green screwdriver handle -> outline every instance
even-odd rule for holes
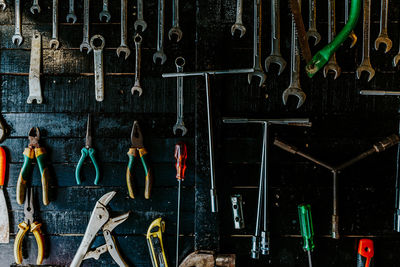
[[[313,250],[315,246],[313,240],[314,234],[312,221],[311,210],[311,206],[308,204],[302,204],[298,206],[298,211],[300,224],[301,234],[303,238],[304,243],[302,248],[306,251],[311,251]]]

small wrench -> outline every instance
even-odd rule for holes
[[[143,16],[143,0],[137,0],[137,18],[134,24],[134,27],[137,32],[139,26],[141,27],[141,31],[143,32],[145,31],[147,27],[147,23],[144,21]]]
[[[41,55],[41,35],[38,31],[34,31],[32,39],[31,50],[30,66],[29,75],[29,95],[27,101],[28,104],[32,104],[35,99],[37,104],[41,104],[43,100],[42,96],[40,80]]]
[[[397,55],[393,58],[393,67],[396,67],[398,63],[400,60],[400,40],[399,43],[399,51]]]
[[[0,0],[0,8],[3,12],[7,7],[7,5],[5,0]]]
[[[183,117],[183,106],[184,102],[183,91],[183,77],[181,76],[182,77],[177,77],[177,119],[176,123],[173,127],[173,131],[175,135],[177,134],[177,130],[181,130],[182,132],[182,136],[183,136],[187,133],[187,129],[184,124]],[[183,68],[185,64],[185,59],[182,57],[178,57],[175,61],[176,69],[177,67],[177,72],[179,73],[183,72]]]
[[[130,50],[126,43],[127,37],[127,0],[121,0],[121,43],[119,47],[117,48],[116,52],[118,57],[119,57],[121,52],[125,53],[125,60],[129,57],[130,53]]]
[[[103,0],[103,10],[100,12],[99,17],[99,18],[101,22],[104,16],[105,18],[107,23],[109,22],[111,18],[111,14],[109,13],[108,6],[108,0]]]
[[[89,0],[84,0],[84,14],[83,33],[83,40],[80,46],[80,51],[82,52],[85,47],[87,50],[87,54],[89,54],[91,52],[92,48],[90,44],[89,43]]]
[[[392,47],[392,42],[388,36],[388,32],[387,28],[388,24],[388,0],[381,0],[381,4],[380,25],[380,32],[376,40],[375,41],[375,50],[378,50],[381,43],[385,44],[386,47],[385,52],[386,54]]]
[[[161,60],[161,64],[162,66],[165,62],[167,58],[163,50],[164,34],[164,18],[165,0],[158,0],[158,22],[157,43],[157,51],[154,53],[153,58],[153,62],[156,63],[158,58],[159,59]]]
[[[236,13],[236,20],[234,24],[233,24],[231,28],[231,33],[233,37],[235,35],[235,31],[238,30],[240,33],[240,38],[242,38],[246,32],[246,29],[244,25],[243,24],[242,18],[243,12],[243,0],[237,0]]]
[[[271,63],[275,63],[279,65],[280,67],[278,74],[279,75],[282,73],[285,68],[287,63],[286,62],[282,56],[280,50],[280,0],[271,0],[271,54],[266,58],[265,63],[265,68],[267,72]]]
[[[90,44],[94,52],[94,63],[95,85],[95,93],[96,101],[100,102],[104,100],[104,81],[103,60],[103,49],[105,45],[105,40],[103,36],[99,35],[94,35],[90,40]],[[101,43],[99,46],[95,46],[93,41],[97,39],[101,39]]]
[[[364,5],[363,32],[363,48],[362,61],[360,65],[357,69],[356,71],[356,75],[357,79],[360,79],[361,77],[362,72],[365,71],[369,73],[368,83],[375,75],[375,71],[372,67],[370,60],[370,20],[371,12],[370,8],[371,4],[371,0],[364,0]]]
[[[33,14],[35,14],[35,10],[38,13],[42,12],[41,11],[41,9],[39,5],[38,0],[33,0],[33,3],[30,9],[30,12]]]
[[[261,87],[264,83],[266,79],[266,75],[263,70],[262,68],[261,59],[261,33],[262,17],[261,0],[254,0],[253,6],[254,10],[253,31],[253,66],[254,72],[248,74],[248,83],[250,84],[253,76],[258,76],[260,79],[259,86]]]
[[[133,96],[135,92],[136,90],[141,97],[143,91],[140,84],[141,60],[141,49],[142,37],[137,33],[134,38],[136,55],[135,66],[135,81],[134,85],[131,89],[131,92]]]
[[[301,88],[300,81],[300,57],[298,44],[298,40],[295,23],[293,16],[292,17],[292,21],[291,26],[292,30],[291,37],[291,55],[290,78],[290,84],[288,88],[284,90],[282,96],[283,104],[286,105],[289,96],[292,95],[297,97],[298,99],[297,109],[303,105],[306,99],[306,95]]]
[[[349,1],[351,0],[345,0],[345,24],[347,24],[349,16]],[[354,47],[354,46],[357,42],[357,37],[354,31],[355,30],[352,30],[349,36],[352,40],[350,47],[350,48]]]
[[[172,0],[173,7],[172,18],[172,28],[170,29],[168,34],[169,40],[172,40],[172,36],[175,35],[177,36],[177,41],[178,43],[181,39],[183,34],[180,28],[179,23],[179,0]]]
[[[317,12],[316,5],[316,0],[309,0],[309,28],[307,32],[307,38],[313,37],[315,41],[314,44],[315,47],[321,40],[321,36],[318,32],[316,26],[316,10]]]
[[[12,37],[12,41],[15,45],[19,46],[22,44],[23,40],[23,38],[21,32],[21,17],[20,4],[20,0],[15,0],[15,31],[13,36]]]
[[[68,23],[71,19],[73,24],[76,23],[77,19],[74,9],[74,0],[69,0],[69,9],[66,19],[66,20]]]
[[[59,45],[58,34],[58,0],[53,0],[52,19],[52,38],[49,43],[50,48],[54,49],[54,50],[58,49]]]
[[[335,0],[328,0],[328,43],[332,42],[336,35],[336,23],[335,4]],[[341,69],[337,62],[336,57],[336,53],[333,53],[333,54],[326,65],[325,66],[323,70],[323,74],[326,79],[328,72],[332,70],[335,74],[334,79],[336,79],[340,76],[341,72]]]

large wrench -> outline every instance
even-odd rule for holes
[[[95,85],[95,95],[96,101],[100,102],[104,100],[104,81],[103,60],[103,49],[105,45],[105,40],[103,36],[99,35],[94,35],[90,40],[90,44],[93,50],[94,54],[94,63]],[[101,43],[99,46],[95,46],[93,41],[97,39],[101,39]]]
[[[139,26],[141,27],[141,31],[143,32],[145,31],[147,27],[147,23],[144,21],[143,16],[143,0],[137,0],[137,18],[134,24],[134,27],[137,32]]]
[[[248,74],[248,83],[250,84],[253,76],[258,76],[260,79],[259,86],[261,87],[264,83],[266,79],[266,75],[263,70],[262,68],[261,59],[261,31],[262,17],[261,0],[254,0],[254,8],[253,31],[253,66],[254,72]]]
[[[49,44],[50,48],[54,49],[58,49],[59,45],[58,34],[58,0],[53,0],[52,19],[52,38],[49,42]]]
[[[349,16],[349,1],[351,0],[345,0],[345,24],[347,24]],[[357,41],[357,37],[354,31],[355,30],[352,30],[349,36],[352,40],[350,47],[351,48],[355,46],[353,45],[355,45]]]
[[[172,18],[172,27],[169,31],[168,36],[170,40],[172,40],[172,36],[175,35],[177,36],[177,41],[178,43],[181,39],[183,34],[181,28],[180,30],[179,21],[179,0],[172,0],[173,7]]]
[[[109,13],[108,6],[108,0],[103,0],[103,8],[99,15],[99,18],[101,22],[104,16],[105,18],[107,23],[109,22],[111,18],[111,14]]]
[[[156,63],[158,58],[161,60],[161,65],[164,64],[167,58],[163,50],[164,34],[164,18],[165,0],[158,0],[158,22],[157,43],[157,50],[154,54],[153,57],[153,62]]]
[[[84,48],[86,48],[88,54],[91,52],[92,48],[90,44],[89,43],[89,4],[89,0],[84,0],[84,14],[83,33],[83,40],[80,46],[80,51],[82,52]]]
[[[67,15],[66,20],[68,23],[71,19],[73,24],[74,23],[78,20],[77,19],[74,9],[74,0],[69,0],[69,10]]]
[[[235,35],[235,31],[238,30],[240,33],[240,38],[242,38],[246,32],[246,29],[244,25],[243,24],[242,18],[243,12],[243,0],[237,0],[236,13],[236,20],[234,24],[233,24],[231,28],[231,33],[233,37]]]
[[[317,12],[316,5],[316,0],[309,0],[309,28],[307,32],[307,38],[313,37],[315,41],[314,42],[314,46],[318,44],[319,43],[321,39],[321,35],[318,32],[316,26],[316,10]]]
[[[290,84],[288,88],[284,90],[282,95],[282,99],[285,106],[287,104],[287,100],[290,95],[296,96],[298,99],[297,109],[305,103],[306,95],[301,88],[300,81],[300,57],[298,44],[298,40],[295,23],[294,19],[292,14],[292,21],[291,26],[292,30],[291,37],[291,55],[290,78]]]
[[[7,7],[7,5],[5,1],[5,0],[0,0],[0,8],[3,12]]]
[[[21,45],[23,41],[23,37],[21,33],[21,17],[20,4],[20,0],[15,0],[15,31],[13,36],[12,37],[12,41],[15,45],[19,46]]]
[[[385,44],[386,47],[385,52],[386,54],[392,47],[392,42],[388,36],[388,32],[387,28],[388,24],[388,0],[381,0],[381,4],[380,25],[380,32],[376,40],[375,41],[375,49],[378,50],[381,43]]]
[[[368,83],[375,75],[375,71],[372,67],[370,60],[370,19],[371,13],[370,8],[371,4],[371,0],[364,0],[364,5],[363,32],[363,48],[362,61],[360,65],[357,69],[356,71],[356,75],[357,79],[360,79],[361,77],[362,72],[365,71],[369,73]]]
[[[177,119],[176,123],[173,127],[173,131],[175,135],[177,134],[177,130],[181,130],[182,132],[182,136],[183,136],[187,133],[187,129],[184,124],[183,117],[184,117],[183,112],[184,97],[183,96],[183,77],[181,76],[182,77],[177,77]],[[177,72],[179,73],[183,72],[183,68],[185,64],[185,59],[182,57],[178,57],[175,61],[176,69],[177,67]]]
[[[135,81],[134,85],[131,89],[132,96],[136,90],[141,97],[143,91],[140,84],[141,60],[141,47],[142,37],[137,33],[134,38],[136,55],[135,64]]]
[[[119,57],[121,52],[125,53],[125,60],[129,57],[130,53],[130,50],[126,43],[127,37],[127,0],[121,0],[121,43],[119,47],[117,48],[116,52],[118,57]]]
[[[328,43],[329,43],[335,38],[336,34],[336,25],[335,4],[335,0],[328,0]],[[336,79],[340,76],[341,72],[341,69],[337,62],[336,57],[336,53],[333,53],[327,64],[325,66],[323,70],[323,74],[326,79],[328,72],[332,70],[335,74],[334,79]]]
[[[33,3],[30,9],[30,12],[33,14],[35,14],[35,10],[38,13],[42,12],[41,11],[41,9],[39,5],[38,0],[33,0]]]
[[[268,71],[271,63],[275,63],[279,65],[280,67],[278,74],[279,75],[282,73],[285,68],[287,63],[286,62],[282,56],[280,50],[280,0],[271,0],[271,54],[266,58],[265,63],[265,68],[268,73]]]
[[[30,68],[29,73],[29,95],[27,101],[28,104],[32,104],[35,99],[37,104],[41,104],[43,100],[42,96],[40,80],[41,55],[41,34],[35,30],[33,34],[31,48]]]

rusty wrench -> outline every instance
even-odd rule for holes
[[[15,31],[13,36],[12,37],[12,41],[15,45],[19,46],[21,45],[23,41],[23,37],[21,33],[21,12],[20,1],[22,0],[15,0]]]
[[[42,12],[41,11],[41,9],[39,5],[38,0],[33,0],[33,3],[30,9],[30,12],[33,14],[35,14],[35,10],[38,13]]]
[[[158,21],[157,42],[157,51],[154,53],[153,58],[153,62],[157,64],[157,59],[161,59],[161,64],[162,66],[165,62],[167,58],[163,50],[164,34],[164,18],[165,0],[158,0]]]
[[[111,18],[111,14],[109,13],[108,6],[108,0],[103,0],[103,8],[99,15],[99,19],[101,22],[104,16],[106,20],[104,20],[108,23],[109,22]],[[122,10],[122,5],[121,8]]]
[[[332,42],[336,35],[336,23],[335,4],[335,0],[328,0],[328,43]],[[325,66],[323,70],[323,74],[325,78],[326,78],[329,71],[333,71],[335,73],[334,78],[335,80],[339,77],[341,73],[341,69],[337,62],[336,57],[336,53],[333,53],[327,64]]]
[[[140,97],[142,94],[142,90],[140,83],[141,61],[141,47],[142,37],[137,33],[134,38],[135,46],[135,51],[136,56],[135,63],[135,81],[134,85],[131,89],[132,96],[133,94],[134,96],[135,91],[137,91]]]
[[[95,85],[95,95],[96,101],[100,102],[104,100],[104,80],[103,59],[103,49],[105,45],[105,40],[103,36],[99,35],[95,35],[91,38],[90,43],[91,47],[92,46],[94,57],[94,63]],[[93,41],[97,39],[101,39],[101,43],[99,46],[95,46]]]
[[[168,36],[170,40],[172,40],[172,36],[175,35],[177,36],[177,41],[178,43],[181,39],[183,34],[181,28],[180,30],[179,21],[179,0],[172,0],[173,9],[172,16],[172,27],[169,31]]]
[[[89,43],[89,14],[90,16],[89,9],[89,0],[84,0],[84,14],[83,33],[83,40],[80,46],[80,51],[82,52],[84,48],[86,48],[88,54],[91,52],[92,48],[90,44]]]
[[[147,23],[144,21],[143,16],[143,0],[137,0],[137,18],[134,24],[134,27],[137,32],[139,26],[141,27],[141,31],[143,32],[145,31],[147,27]]]
[[[307,38],[313,37],[315,41],[314,42],[314,46],[315,46],[319,43],[321,39],[321,35],[318,32],[316,26],[316,10],[317,12],[316,5],[316,0],[309,0],[309,28],[307,32]]]
[[[69,9],[68,13],[66,17],[66,21],[69,22],[71,19],[73,24],[76,23],[77,19],[74,9],[74,0],[69,0]]]
[[[125,60],[129,57],[130,53],[130,50],[126,43],[127,37],[127,0],[121,0],[121,41],[120,45],[117,49],[116,52],[118,57],[119,57],[121,52],[125,53]]]
[[[182,77],[177,77],[177,119],[176,123],[173,127],[173,131],[175,135],[177,134],[177,130],[181,130],[182,132],[182,136],[183,136],[187,133],[187,129],[184,124],[183,117],[184,117],[183,112],[184,99],[183,94],[183,77],[181,76]],[[183,57],[180,57],[176,58],[175,63],[177,70],[178,74],[183,72],[183,68],[185,64],[185,60]]]
[[[49,42],[50,49],[51,48],[55,50],[59,48],[58,31],[58,0],[53,0],[52,15],[52,38]]]
[[[244,25],[243,24],[242,18],[243,12],[243,0],[237,0],[236,11],[236,20],[234,24],[233,24],[231,28],[231,33],[233,37],[234,35],[236,30],[238,30],[240,33],[240,38],[242,38],[246,32],[246,29]]]
[[[345,24],[347,24],[349,16],[349,1],[351,0],[345,0]],[[357,37],[354,31],[355,30],[352,30],[349,36],[352,40],[350,47],[350,48],[354,47],[354,46],[357,42]]]
[[[381,4],[380,23],[380,32],[376,40],[375,41],[375,50],[379,49],[380,44],[384,43],[386,47],[385,49],[385,53],[387,53],[392,47],[392,42],[388,36],[388,29],[387,31],[388,23],[388,0],[381,0]]]
[[[397,55],[393,58],[393,67],[396,67],[398,63],[400,60],[400,41],[399,44],[399,51]]]

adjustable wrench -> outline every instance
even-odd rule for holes
[[[143,16],[143,0],[137,0],[137,18],[134,24],[135,31],[137,31],[139,26],[141,27],[141,31],[144,32],[147,27],[147,23],[144,21]]]
[[[99,35],[94,35],[90,40],[90,44],[93,50],[94,54],[94,63],[95,85],[95,93],[96,101],[100,102],[104,100],[104,81],[103,60],[103,49],[105,45],[105,40],[103,36]],[[93,41],[97,39],[101,39],[101,43],[99,46],[95,46]]]
[[[12,41],[15,45],[19,46],[22,44],[23,40],[23,38],[21,34],[21,17],[20,4],[20,0],[15,0],[15,31],[13,36],[12,37]]]
[[[388,22],[388,0],[381,0],[381,4],[380,25],[380,32],[376,40],[375,41],[375,50],[378,50],[381,43],[385,44],[386,47],[385,52],[386,54],[392,47],[392,42],[388,36],[387,26]]]
[[[74,9],[74,0],[69,0],[69,10],[67,15],[66,20],[68,23],[71,19],[73,24],[74,23],[78,20],[77,19]]]
[[[368,83],[375,75],[375,71],[372,67],[370,60],[370,20],[371,12],[370,8],[371,4],[371,0],[364,0],[364,5],[363,32],[363,50],[362,61],[360,65],[357,69],[356,71],[356,75],[357,79],[360,79],[361,77],[362,72],[365,71],[369,73]]]
[[[43,99],[42,98],[41,86],[40,81],[40,77],[41,55],[41,35],[38,31],[34,31],[32,39],[31,50],[30,66],[29,75],[29,95],[26,103],[31,104],[35,99],[37,104],[41,104]]]
[[[49,43],[50,48],[54,49],[58,49],[59,45],[58,34],[58,0],[53,0],[52,19],[52,38]]]
[[[266,58],[265,63],[265,68],[267,72],[271,63],[275,63],[279,65],[280,67],[278,74],[279,75],[282,73],[285,68],[287,63],[286,62],[282,56],[280,50],[280,0],[271,0],[271,54]]]
[[[180,28],[179,23],[179,0],[172,0],[173,7],[172,18],[172,27],[169,31],[168,36],[170,40],[172,40],[172,36],[175,35],[177,36],[177,41],[178,43],[181,39],[183,34]]]
[[[243,12],[243,0],[237,0],[236,13],[236,20],[234,24],[233,24],[231,28],[231,33],[233,37],[234,35],[236,30],[238,30],[240,33],[240,38],[242,38],[246,32],[246,29],[244,25],[243,24],[242,18]]]
[[[290,77],[290,84],[288,88],[283,91],[282,98],[284,105],[286,105],[288,97],[291,95],[296,96],[298,99],[297,109],[305,103],[306,95],[301,88],[300,81],[299,76],[300,78],[300,58],[296,28],[294,19],[292,14],[292,22],[291,26],[292,30],[291,37],[291,54]]]
[[[41,11],[41,9],[38,3],[38,0],[33,0],[33,3],[30,9],[30,12],[33,14],[35,14],[35,10],[38,13],[42,12]]]
[[[187,133],[187,129],[184,124],[183,117],[183,106],[184,102],[183,93],[183,77],[181,76],[182,77],[177,77],[177,119],[176,123],[173,127],[173,131],[175,135],[177,134],[177,130],[181,130],[182,132],[182,136],[183,136]],[[183,72],[183,68],[185,64],[185,60],[183,57],[180,57],[176,58],[175,63],[177,70],[178,74]]]
[[[87,50],[87,54],[89,54],[91,52],[92,48],[90,44],[89,43],[89,4],[89,0],[84,0],[84,14],[83,33],[83,40],[80,46],[80,51],[82,52],[85,47]]]
[[[161,59],[161,64],[162,66],[165,62],[167,58],[163,50],[164,34],[164,18],[165,0],[158,0],[158,22],[157,43],[157,50],[154,54],[153,57],[153,61],[156,65],[157,59]]]
[[[111,14],[109,13],[108,6],[108,0],[103,0],[103,8],[99,15],[99,18],[101,22],[104,16],[105,18],[107,23],[109,22],[111,18]],[[121,7],[122,9],[122,6]]]
[[[134,85],[131,89],[131,92],[133,96],[135,92],[136,91],[137,91],[140,97],[143,91],[140,84],[141,60],[141,47],[142,37],[137,33],[134,38],[136,55],[135,66],[135,81]]]
[[[328,0],[328,43],[332,42],[336,35],[336,25],[335,4],[335,0]],[[341,72],[341,69],[336,60],[336,53],[333,53],[328,62],[325,66],[323,70],[323,74],[326,79],[328,72],[332,70],[335,74],[334,79],[336,79],[340,76]]]
[[[263,70],[262,68],[261,59],[261,33],[262,17],[261,0],[254,0],[254,9],[253,32],[253,66],[254,72],[248,74],[248,83],[250,84],[253,76],[258,76],[260,79],[259,86],[261,87],[264,83],[266,79],[266,75]]]
[[[309,0],[309,28],[307,32],[307,38],[313,37],[315,41],[314,44],[315,47],[321,40],[321,36],[318,32],[316,26],[316,0]]]
[[[3,11],[6,9],[7,5],[5,1],[6,0],[0,0],[0,9]]]
[[[345,24],[347,24],[349,16],[349,1],[351,0],[345,0]],[[354,30],[352,30],[349,36],[352,40],[352,42],[350,46],[350,48],[354,47],[354,45],[355,45],[357,41],[357,37],[355,33],[354,34]]]
[[[125,53],[125,60],[129,57],[130,53],[130,50],[126,43],[127,37],[127,0],[121,0],[121,43],[119,47],[117,48],[116,52],[118,57],[119,57],[121,52]]]

